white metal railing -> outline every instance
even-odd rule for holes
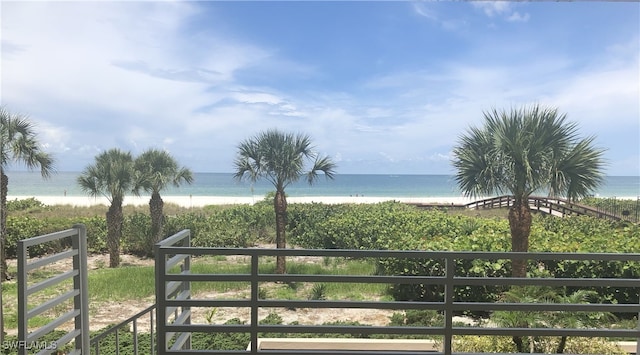
[[[87,284],[87,264],[86,229],[84,225],[78,224],[67,230],[18,241],[18,341],[16,345],[19,354],[25,354],[29,351],[37,350],[39,354],[47,354],[74,340],[74,351],[69,354],[89,354],[88,293]],[[72,269],[58,274],[36,283],[29,283],[29,273],[38,269],[45,268],[51,263],[71,259]],[[71,249],[37,259],[29,259],[29,248],[42,244],[66,240],[71,240]],[[73,308],[47,324],[29,332],[29,320],[55,307],[69,302],[73,300]],[[38,305],[30,305],[31,296],[38,292],[60,286],[61,282],[72,279],[73,287],[65,292]],[[74,320],[75,329],[53,342],[46,342],[39,339],[63,324]]]

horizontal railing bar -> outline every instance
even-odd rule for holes
[[[27,319],[30,319],[35,316],[66,301],[80,294],[80,290],[73,289],[57,297],[47,301],[32,309],[27,312]]]
[[[248,274],[166,274],[165,281],[173,282],[180,281],[203,282],[249,282],[255,279],[259,282],[321,282],[364,283],[383,283],[387,284],[394,283],[412,284],[427,283],[435,285],[440,285],[446,282],[444,277],[436,276],[382,276],[360,275],[317,275],[295,274],[261,274],[254,277]]]
[[[436,276],[381,276],[359,275],[321,275],[287,274],[283,275],[273,274],[260,274],[255,278],[260,282],[276,282],[280,281],[285,282],[331,282],[354,283],[399,283],[400,279],[404,283],[410,284],[427,283],[435,285],[440,285],[446,282],[444,277]]]
[[[282,333],[309,333],[324,334],[328,333],[353,334],[396,334],[427,335],[443,335],[445,331],[443,327],[418,327],[380,326],[348,326],[312,325],[257,325],[257,332]],[[179,333],[180,332],[201,332],[205,333],[212,332],[235,333],[243,332],[248,333],[252,329],[251,325],[220,325],[200,324],[182,325],[166,324],[167,332]]]
[[[172,257],[168,260],[166,262],[166,267],[165,265],[166,270],[168,270],[175,266],[176,266],[181,262],[185,260],[190,255],[186,254],[179,254]]]
[[[49,242],[64,238],[70,237],[78,234],[78,229],[68,229],[67,230],[51,233],[39,236],[21,240],[17,241],[25,247],[30,247],[35,245]]]
[[[281,249],[247,248],[238,249],[230,248],[179,247],[172,247],[160,246],[161,254],[189,254],[194,256],[209,255],[288,256],[305,256],[363,258],[404,258],[409,259],[418,258],[435,260],[448,258],[461,259],[506,260],[518,259],[539,260],[587,260],[610,261],[640,261],[640,253],[580,253],[526,252],[500,252],[444,251],[407,251],[373,250],[319,249]]]
[[[636,313],[640,312],[640,304],[591,304],[587,303],[583,304],[551,303],[511,303],[471,302],[455,302],[452,307],[452,311],[472,311],[495,310],[505,311],[509,310],[518,311],[548,311],[597,312],[630,313]]]
[[[266,308],[291,307],[300,308],[348,308],[371,309],[394,309],[398,310],[411,309],[422,309],[445,310],[444,303],[434,302],[402,301],[337,301],[315,300],[258,300],[256,302],[259,307]],[[166,301],[167,313],[181,306],[188,307],[228,307],[249,308],[252,304],[251,299],[237,300],[231,300],[223,299],[219,300],[211,299],[198,299],[178,300],[172,299]]]
[[[28,334],[26,338],[27,343],[34,341],[47,334],[66,322],[76,317],[80,314],[80,310],[72,310],[60,316],[54,320],[50,322],[44,326]]]
[[[585,278],[581,279],[563,278],[519,278],[503,277],[499,278],[493,277],[454,277],[453,284],[465,286],[510,285],[538,285],[561,286],[582,286],[605,287],[601,285],[616,287],[640,287],[640,279],[598,278]],[[406,276],[402,275],[386,276],[364,275],[318,275],[296,274],[259,274],[255,278],[258,282],[337,282],[360,283],[380,283],[405,284],[428,283],[432,285],[441,285],[446,283],[444,276]],[[248,274],[167,274],[164,280],[173,282],[180,281],[205,282],[251,282],[254,278]]]
[[[27,296],[38,292],[44,289],[52,286],[78,275],[80,270],[70,270],[68,271],[40,282],[28,287],[26,291]]]
[[[209,299],[205,300],[199,299],[192,299],[180,300],[170,299],[163,302],[167,307],[167,313],[170,313],[177,308],[182,307],[229,307],[248,308],[251,306],[251,302],[249,299],[237,300],[219,300]]]
[[[25,269],[26,273],[52,263],[78,255],[78,249],[70,249],[65,251],[41,258],[35,261],[27,263]]]
[[[166,274],[163,279],[168,282],[181,282],[185,281],[200,282],[202,281],[207,282],[249,282],[252,280],[252,276],[249,274],[195,274]]]
[[[434,327],[360,326],[297,325],[258,325],[256,331],[266,333],[303,333],[326,334],[334,333],[339,334],[363,334],[370,335],[374,334],[423,335],[444,335],[447,330],[443,327]],[[608,329],[578,329],[556,328],[498,328],[476,327],[453,327],[452,332],[456,335],[504,335],[527,336],[533,335],[544,336],[564,336],[603,337],[635,337],[640,335],[640,330]],[[180,325],[166,325],[167,330],[174,333],[189,332],[200,332],[204,333],[211,332],[233,333],[248,332],[252,329],[250,325],[206,325],[202,324]]]

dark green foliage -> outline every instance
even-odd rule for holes
[[[315,203],[309,204],[292,204],[288,210],[289,242],[304,248],[321,248],[457,251],[507,251],[511,250],[508,220],[470,217],[439,210],[424,211],[401,203],[387,202],[378,204],[355,204],[331,205]],[[165,232],[167,236],[186,228],[191,229],[193,246],[219,247],[245,247],[274,239],[273,210],[270,201],[261,201],[254,205],[214,206],[166,217]],[[640,225],[615,223],[589,217],[573,217],[561,218],[535,214],[530,237],[530,251],[535,252],[592,252],[637,253],[640,249]],[[49,217],[37,218],[27,214],[16,213],[8,218],[7,254],[14,258],[17,240],[66,229],[77,223],[84,223],[87,227],[89,252],[94,253],[106,252],[106,224],[104,216],[67,218],[63,217]],[[640,278],[640,265],[635,263],[577,261],[530,261],[529,272],[543,266],[554,277],[581,277]],[[123,252],[150,256],[148,248],[150,218],[147,213],[134,212],[125,215],[124,236],[122,244]],[[443,275],[443,260],[379,259],[378,273],[390,275]],[[510,275],[511,262],[507,260],[457,260],[456,265],[456,276],[486,276],[501,277]],[[390,288],[391,295],[400,300],[441,300],[443,291],[439,286],[398,284]],[[456,287],[455,296],[457,301],[494,301],[504,289],[490,286]],[[615,288],[595,288],[599,302],[637,303],[638,290]],[[47,245],[30,251],[32,257],[65,247],[61,245]]]
[[[245,247],[250,246],[261,240],[270,239],[273,231],[272,220],[268,217],[272,211],[261,206],[256,207],[245,205],[238,205],[232,207],[221,209],[212,214],[189,213],[167,218],[165,226],[165,234],[169,236],[183,229],[191,229],[192,245],[204,247]]]
[[[151,218],[147,213],[136,212],[131,215],[125,216],[125,219],[123,227],[123,244],[129,253],[145,257],[154,255],[153,254],[152,246],[154,237],[151,232]]]
[[[46,207],[44,204],[35,198],[31,197],[32,198],[22,199],[21,200],[15,199],[7,202],[7,206],[6,207],[8,212],[19,211],[32,211],[39,210]]]
[[[291,240],[306,248],[381,249],[404,250],[511,251],[508,220],[500,219],[483,219],[450,214],[443,211],[423,211],[398,203],[389,202],[369,205],[308,205],[289,221]],[[640,227],[636,225],[622,225],[590,217],[574,217],[560,218],[542,215],[535,215],[530,240],[530,250],[538,252],[598,252],[631,253],[640,251]],[[530,272],[543,265],[555,277],[583,277],[640,278],[640,265],[633,263],[578,261],[532,261],[529,266]],[[380,273],[390,275],[413,275],[442,276],[444,268],[443,260],[382,259],[378,268]],[[510,276],[511,260],[478,260],[456,260],[456,276],[478,276],[501,277]],[[443,297],[443,288],[435,285],[396,284],[389,289],[396,300],[407,300],[441,301]],[[454,288],[456,301],[495,301],[504,288],[491,286],[462,286]],[[634,289],[599,288],[594,290],[599,294],[599,302],[634,303],[638,298],[638,291]]]

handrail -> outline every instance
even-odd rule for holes
[[[617,337],[640,338],[640,329],[615,330],[609,329],[511,328],[454,327],[453,316],[459,312],[472,310],[551,311],[599,311],[640,314],[640,304],[609,304],[517,303],[456,302],[453,292],[455,287],[474,285],[520,285],[601,287],[606,286],[625,287],[640,289],[640,279],[591,278],[585,279],[461,277],[455,274],[455,261],[467,259],[592,260],[640,262],[640,254],[616,254],[598,253],[590,254],[556,253],[472,252],[400,251],[376,250],[339,250],[196,248],[187,246],[172,246],[159,243],[156,247],[156,257],[162,265],[168,257],[174,255],[203,256],[208,255],[237,255],[250,257],[250,272],[246,274],[218,274],[158,273],[156,298],[158,310],[158,354],[194,353],[187,349],[169,349],[167,338],[193,332],[245,332],[250,334],[251,345],[248,351],[252,354],[268,353],[257,348],[258,335],[265,332],[284,333],[349,333],[372,334],[431,334],[443,337],[443,352],[437,354],[452,354],[453,337],[460,335],[531,335]],[[444,286],[444,298],[437,302],[406,302],[398,301],[376,302],[361,301],[277,300],[267,300],[259,298],[259,284],[266,282],[292,282],[320,280],[317,275],[267,274],[259,272],[260,258],[275,256],[322,256],[329,257],[435,259],[444,261],[445,266],[444,275],[422,275],[416,276],[332,275],[326,280],[345,283],[421,283],[440,284]],[[264,325],[258,323],[258,310],[273,307],[326,308],[425,309],[441,310],[444,314],[444,325],[440,327],[410,327],[287,325]],[[249,282],[251,291],[248,299],[168,299],[166,292],[166,284],[173,281],[186,282],[232,280]],[[246,325],[219,325],[182,323],[178,324],[168,321],[164,310],[171,307],[246,307],[250,309],[250,322]],[[347,353],[323,350],[322,352],[305,351],[305,354],[338,354]],[[294,351],[279,350],[278,354],[300,354],[300,349]],[[238,352],[210,351],[201,351],[207,354],[225,354]],[[387,355],[393,352],[380,352]]]
[[[40,350],[38,354],[49,353],[74,339],[74,348],[71,354],[81,354],[88,353],[89,337],[88,304],[86,227],[80,223],[69,229],[18,241],[18,328],[18,342],[14,344],[2,344],[17,348],[18,354],[26,354],[31,350]],[[30,283],[29,272],[49,265],[57,261],[71,259],[72,270],[60,273],[37,283]],[[49,242],[71,239],[71,248],[67,250],[36,260],[29,258],[29,248]],[[44,312],[68,301],[73,301],[72,309],[36,329],[29,332],[29,320]],[[50,289],[69,278],[72,282],[72,288],[35,306],[28,304],[33,294],[45,289]],[[61,325],[73,319],[75,325],[75,329],[63,335],[55,341],[50,343],[39,341],[39,339]],[[33,343],[37,349],[28,349]]]
[[[138,328],[138,321],[145,315],[149,314],[150,320],[150,330],[149,334],[150,338],[150,354],[155,354],[154,335],[154,329],[155,323],[154,316],[154,312],[156,308],[155,304],[150,306],[132,316],[94,336],[90,340],[90,348],[93,349],[95,355],[100,355],[100,345],[109,335],[114,334],[117,339],[121,330],[128,330],[130,324],[132,324],[133,342],[133,354],[135,355],[139,354],[140,348],[139,350]],[[116,353],[120,353],[120,345],[118,341],[115,341]]]
[[[585,215],[617,221],[627,220],[638,223],[638,220],[633,220],[628,216],[618,215],[605,210],[577,203],[567,199],[561,198],[538,196],[529,196],[527,202],[532,210],[548,214],[558,214],[562,216],[571,215]],[[497,208],[510,207],[514,202],[514,197],[510,195],[503,195],[494,197],[486,198],[468,203],[462,206],[472,209]]]

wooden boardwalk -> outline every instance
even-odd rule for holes
[[[579,204],[566,199],[534,196],[530,196],[528,202],[531,210],[560,217],[584,215],[616,221],[629,221],[635,223],[639,223],[640,219],[638,215],[635,211],[624,211],[620,214],[615,214],[605,210]],[[449,205],[443,204],[413,204],[420,208],[457,208],[480,209],[507,208],[513,205],[514,201],[513,196],[506,195],[478,200],[467,204],[453,204]]]

